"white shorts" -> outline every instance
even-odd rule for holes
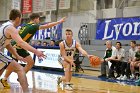
[[[63,59],[63,57],[59,55],[58,58],[58,62],[63,66],[64,57]]]
[[[6,55],[2,52],[0,52],[0,70],[7,67],[8,66],[10,62],[12,62],[13,59],[10,57]]]
[[[58,59],[59,62],[62,66],[64,70],[65,72],[67,67],[64,67],[63,64],[64,58],[61,56],[59,56]],[[74,71],[76,69],[73,67],[71,67],[70,71]]]

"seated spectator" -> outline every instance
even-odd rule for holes
[[[111,62],[112,63],[109,70],[109,78],[115,78],[119,77],[120,77],[121,72],[120,74],[121,70],[120,67],[122,62],[125,62],[125,51],[122,47],[121,42],[116,42],[116,50],[115,51],[110,58],[107,58],[106,60]],[[114,73],[114,69],[116,71],[117,75],[116,77],[115,77]]]
[[[130,79],[133,79],[135,72],[135,67],[138,67],[139,69],[139,74],[140,72],[140,44],[138,44],[137,48],[138,48],[133,61],[130,63],[130,69],[132,74],[132,78]]]
[[[111,57],[113,53],[116,49],[113,45],[112,47],[112,42],[110,41],[106,41],[106,48],[105,52],[104,57],[101,64],[101,75],[97,77],[100,77],[98,78],[105,77],[106,77],[108,73],[107,72],[108,65],[108,61],[106,61],[106,58],[110,58]],[[104,63],[104,61],[105,61],[105,62]]]
[[[47,46],[47,42],[45,40],[42,45],[43,46]]]
[[[41,43],[40,39],[38,42],[37,40],[37,45],[35,46],[41,46],[42,41]]]
[[[36,46],[35,40],[34,42],[33,39],[30,43],[31,46]]]
[[[55,46],[55,40],[51,40],[49,44],[49,46]]]
[[[124,76],[121,76],[119,79],[121,80],[126,80],[131,77],[132,80],[134,77],[133,75],[131,75],[131,71],[130,71],[130,63],[133,61],[137,50],[137,47],[136,47],[136,41],[132,41],[130,42],[130,46],[131,48],[129,49],[129,57],[128,57],[128,61],[126,66],[126,69],[124,70]],[[124,66],[122,65],[122,69]],[[130,76],[131,75],[131,76]]]

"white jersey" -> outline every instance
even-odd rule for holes
[[[65,48],[66,54],[68,57],[72,57],[73,58],[76,48],[76,40],[73,40],[71,47],[70,45],[69,47],[64,39],[63,42]]]
[[[13,26],[13,24],[9,21],[5,23],[0,26],[0,49],[3,49],[6,45],[10,44],[11,38],[7,38],[5,35],[5,29],[9,26]]]
[[[5,35],[5,31],[7,31],[5,29],[9,26],[13,26],[13,24],[9,21],[5,23],[0,26],[0,69],[6,68],[8,66],[9,62],[12,62],[12,58],[4,54],[2,51],[5,47],[6,45],[10,44],[11,38],[7,38]]]

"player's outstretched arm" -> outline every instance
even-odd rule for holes
[[[7,50],[12,54],[13,54],[16,59],[19,60],[26,62],[26,60],[22,57],[18,55],[18,54],[11,44],[8,44],[6,47]]]
[[[53,22],[42,25],[39,26],[39,29],[43,29],[50,28],[58,24],[65,22],[66,18],[67,17],[63,17],[63,18],[56,22]]]
[[[8,44],[6,47],[6,48],[9,52],[15,56],[15,58],[18,58],[19,55],[18,54],[14,48],[13,48],[11,44]]]
[[[45,57],[45,55],[40,51],[39,51],[31,46],[29,44],[22,40],[22,39],[19,35],[17,30],[13,27],[12,26],[7,28],[5,33],[11,36],[13,40],[17,42],[17,45],[26,50],[30,51],[34,53],[39,57]]]
[[[76,43],[76,48],[81,52],[83,56],[85,56],[89,58],[91,55],[88,54],[81,46],[77,41]]]

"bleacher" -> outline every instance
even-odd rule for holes
[[[104,53],[106,48],[105,44],[106,40],[91,40],[91,45],[86,45],[82,44],[82,47],[90,54],[96,55],[102,58],[104,55]],[[115,43],[118,42],[118,41],[122,43],[122,47],[125,49],[126,53],[125,52],[126,56],[126,59],[128,59],[128,51],[130,48],[130,41],[132,40],[121,40],[123,41],[117,40],[119,41],[116,40],[112,40],[113,47],[114,45],[115,47]],[[83,61],[82,67],[86,69],[96,70],[100,70],[100,66],[97,68],[93,68],[91,67],[88,59],[86,57]],[[137,40],[137,42],[136,40],[137,44],[140,44],[140,41]]]

